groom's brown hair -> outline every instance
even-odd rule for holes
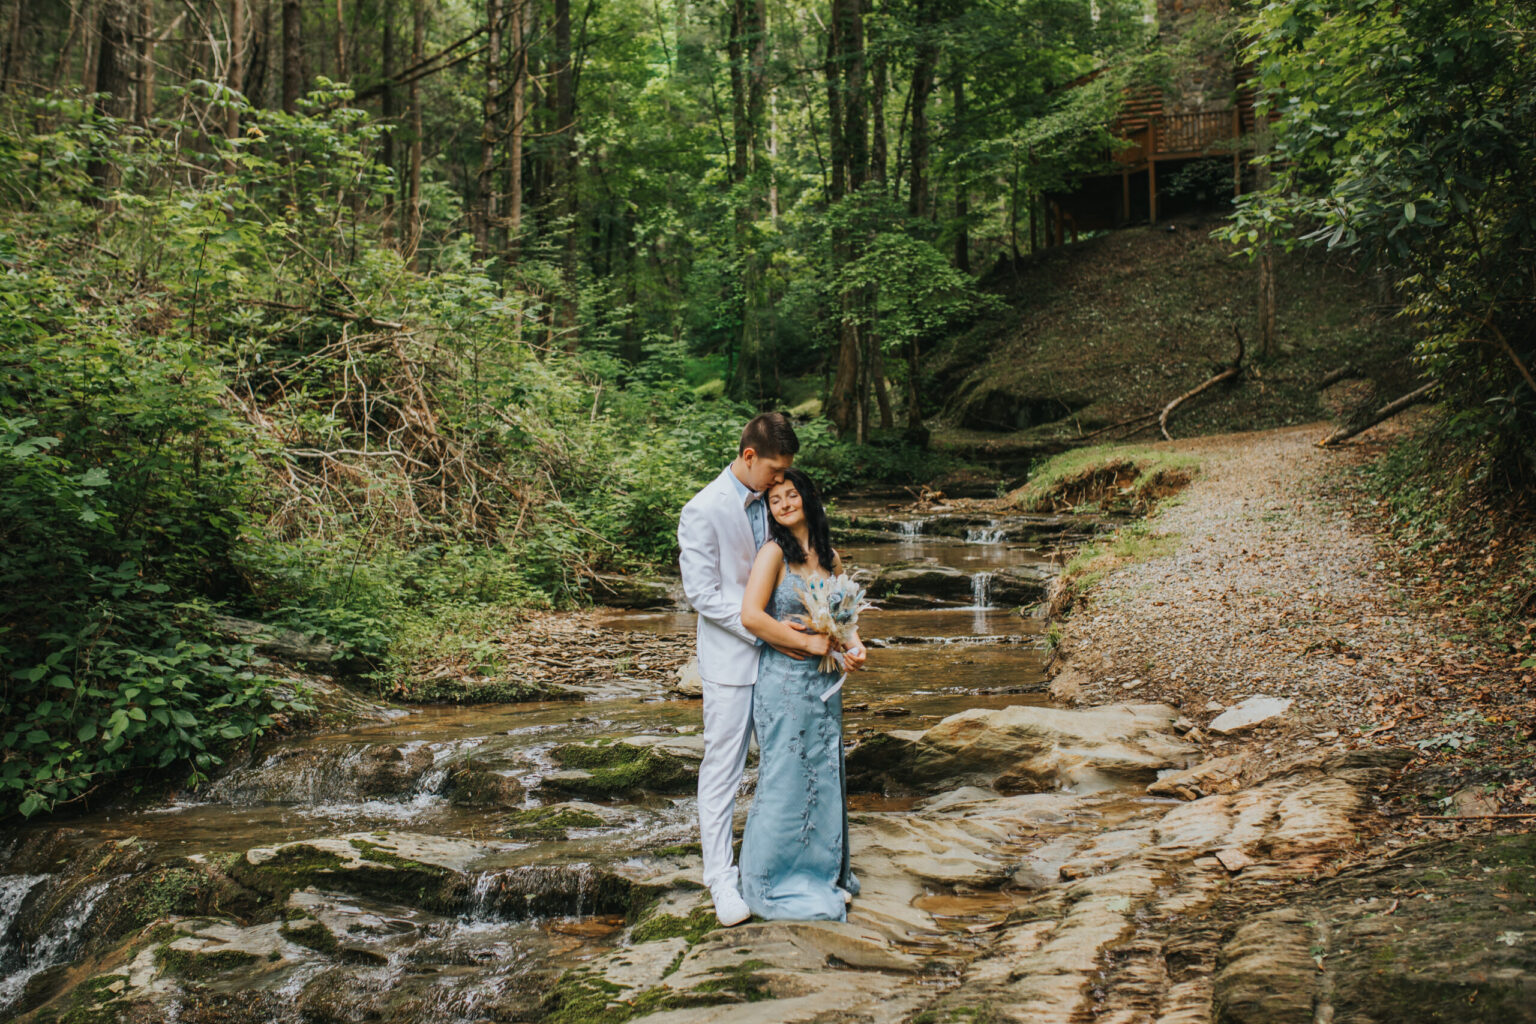
[[[752,419],[744,428],[740,439],[739,452],[752,448],[759,457],[772,458],[795,455],[799,449],[799,440],[788,417],[783,412],[773,411],[760,414]]]

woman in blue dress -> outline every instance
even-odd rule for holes
[[[766,493],[770,537],[757,556],[745,591],[742,625],[765,640],[753,697],[753,717],[760,753],[756,788],[739,857],[744,900],[755,915],[764,919],[846,920],[846,905],[860,888],[850,869],[843,760],[841,691],[822,699],[838,678],[819,670],[819,659],[793,657],[774,646],[787,619],[806,615],[796,579],[812,580],[840,573],[840,560],[831,547],[826,516],[815,487],[805,473],[792,469]],[[855,637],[842,653],[848,669],[861,668],[866,653]]]

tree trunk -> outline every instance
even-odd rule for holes
[[[225,81],[226,89],[236,92],[242,92],[244,73],[244,55],[246,28],[246,0],[229,0],[229,27],[228,56]],[[224,116],[226,137],[232,139],[239,137],[239,104],[230,96],[225,99],[226,105]],[[233,164],[228,164],[226,169],[233,171]]]
[[[885,115],[885,99],[888,86],[888,62],[884,47],[877,47],[872,68],[872,82],[869,98],[871,133],[869,168],[869,177],[883,189],[888,175],[888,145]],[[874,37],[872,32],[870,42],[874,44]]]
[[[335,32],[335,46],[336,80],[343,82],[349,81],[350,75],[347,57],[347,32],[342,0],[335,0],[336,27]]]
[[[969,216],[969,194],[963,171],[956,169],[955,215],[957,226],[955,245],[955,258],[957,269],[967,273],[971,271],[968,222]],[[952,131],[958,137],[963,128],[963,123],[966,117],[966,100],[963,71],[957,68],[953,80],[954,125]]]
[[[96,91],[107,95],[98,106],[99,110],[111,117],[126,118],[131,110],[134,86],[129,65],[134,59],[129,28],[130,15],[126,0],[108,0],[101,6],[94,78]]]
[[[734,0],[728,52],[731,62],[733,134],[732,177],[738,196],[735,212],[735,248],[742,275],[736,383],[738,392],[756,400],[762,398],[763,319],[762,263],[754,248],[753,228],[761,213],[762,178],[770,172],[764,145],[763,123],[765,103],[766,49],[766,0]]]
[[[577,292],[578,218],[574,148],[575,120],[574,72],[571,31],[570,0],[554,0],[555,88],[555,179],[552,190],[557,216],[563,216],[561,269],[562,291],[559,302],[557,327],[566,331],[566,349],[574,351],[577,344]]]
[[[407,229],[405,249],[408,266],[414,271],[418,268],[418,251],[422,229],[422,219],[420,206],[421,178],[423,155],[423,135],[421,105],[418,79],[413,77],[408,86],[407,100],[411,122],[411,136],[409,156],[409,176],[406,207]],[[426,0],[411,0],[412,22],[412,67],[419,66],[424,58],[426,21]]]
[[[126,0],[108,0],[101,7],[95,52],[96,64],[92,74],[98,92],[103,95],[97,104],[97,111],[109,117],[126,118],[131,110],[134,85],[128,65],[134,59],[128,26],[130,15]],[[112,187],[118,182],[118,167],[101,161],[93,161],[90,168],[91,177],[104,187]]]
[[[384,128],[381,143],[381,161],[393,172],[397,172],[395,143],[398,132],[396,96],[393,78],[395,71],[395,39],[394,32],[395,0],[384,0],[382,11],[381,63],[383,82],[381,97],[381,112]],[[383,215],[383,234],[386,239],[392,239],[396,231],[397,203],[399,184],[397,175],[394,185],[385,197]]]
[[[1268,230],[1264,230],[1260,245],[1257,263],[1258,277],[1258,313],[1261,356],[1267,360],[1273,358],[1275,352],[1277,311],[1276,288],[1273,259],[1273,247]]]
[[[839,104],[838,116],[834,118],[833,155],[834,201],[857,192],[865,182],[868,170],[864,53],[861,0],[834,0],[832,10],[829,93]],[[841,433],[859,429],[859,387],[863,332],[861,324],[866,311],[867,296],[863,289],[844,288],[840,296],[839,347],[836,370],[827,405],[827,414]],[[855,235],[845,228],[834,232],[834,263],[838,270],[858,257]]]
[[[302,63],[302,12],[299,0],[283,0],[282,17],[283,38],[282,110],[289,114],[296,113],[298,101],[304,92],[304,77]]]
[[[82,89],[84,93],[91,94],[98,91],[100,65],[101,21],[105,14],[97,0],[85,0],[83,5],[85,13],[82,22],[82,31],[84,47],[84,54],[82,66]]]
[[[908,344],[908,431],[915,433],[922,428],[919,379],[920,363],[918,342],[914,337]]]
[[[496,189],[494,181],[495,157],[495,143],[498,129],[497,120],[497,103],[501,92],[500,81],[501,6],[499,0],[486,0],[487,47],[485,88],[482,106],[481,159],[478,175],[479,213],[475,222],[476,247],[478,256],[483,260],[490,256],[490,235],[496,216]]]
[[[153,0],[140,0],[138,16],[139,52],[139,71],[136,85],[135,118],[140,125],[147,125],[153,117],[155,94],[155,32],[153,14]]]
[[[0,53],[0,95],[9,91],[11,83],[21,78],[21,61],[23,28],[28,0],[13,0],[10,19],[5,29],[3,49]]]
[[[507,239],[509,260],[516,262],[520,248],[523,208],[523,150],[525,110],[525,88],[527,76],[527,56],[524,31],[527,0],[511,0],[510,28],[510,44],[512,55],[511,109],[509,130],[508,167]]]
[[[918,34],[910,95],[911,115],[910,176],[908,211],[914,217],[926,217],[929,212],[928,168],[930,160],[930,143],[927,110],[929,98],[933,89],[938,50],[936,43],[930,38],[933,18],[932,6],[935,0],[916,0]]]
[[[890,396],[886,381],[886,371],[882,343],[878,336],[871,333],[869,344],[870,373],[880,417],[880,426],[882,430],[891,430],[895,426]]]
[[[1265,227],[1260,238],[1257,265],[1257,312],[1260,355],[1265,360],[1273,359],[1276,343],[1276,287],[1273,259],[1273,245],[1270,232]],[[1255,134],[1255,148],[1262,157],[1268,155],[1272,148],[1272,135],[1269,121],[1265,116],[1257,119]],[[1259,192],[1268,189],[1272,183],[1268,163],[1261,160],[1258,165],[1255,184]]]

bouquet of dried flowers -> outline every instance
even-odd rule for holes
[[[839,690],[846,678],[844,651],[856,642],[859,613],[872,606],[865,598],[865,590],[846,574],[818,579],[807,579],[795,574],[795,590],[806,610],[805,625],[810,631],[827,635],[834,641],[834,648],[821,658],[819,669],[825,673],[840,673],[837,682],[819,697],[824,702]]]

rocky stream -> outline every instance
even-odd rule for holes
[[[1431,904],[1392,895],[1419,876],[1411,858],[1313,886],[1360,842],[1361,823],[1406,753],[1396,748],[1317,748],[1263,763],[1210,764],[1176,708],[1152,703],[1066,708],[1049,700],[1044,622],[1021,612],[1041,603],[1064,556],[1103,523],[1069,516],[984,517],[893,509],[871,499],[846,504],[845,560],[865,572],[881,607],[865,616],[871,670],[849,680],[846,727],[854,864],[864,886],[846,922],[759,922],[718,930],[699,880],[693,793],[701,751],[700,706],[683,662],[693,617],[673,608],[614,609],[568,627],[573,654],[596,632],[632,634],[631,652],[549,700],[512,704],[395,708],[358,699],[337,731],[273,740],[210,784],[163,805],[109,810],[15,830],[0,842],[0,1018],[32,1021],[327,1022],[710,1022],[1189,1021],[1298,1022],[1406,1019],[1367,1010],[1414,969],[1393,950],[1392,929],[1423,916]],[[1535,932],[1529,844],[1456,854],[1477,885],[1509,880],[1498,905],[1467,898],[1467,915],[1513,915]],[[1460,962],[1497,980],[1523,946],[1481,946]],[[1483,999],[1526,1010],[1464,1019],[1530,1019],[1522,973],[1512,987],[1486,984]],[[1358,958],[1380,970],[1352,987],[1322,969],[1328,957]],[[1303,882],[1310,901],[1349,907],[1346,922],[1286,899]],[[745,816],[752,784],[750,767],[737,812]]]

